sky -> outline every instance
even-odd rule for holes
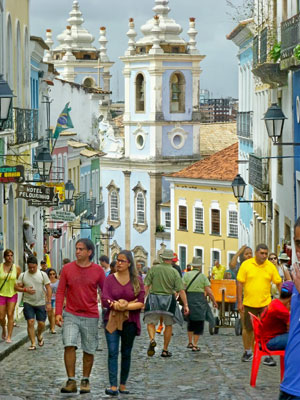
[[[196,39],[199,52],[207,57],[201,62],[202,73],[200,79],[201,89],[208,89],[214,98],[233,96],[237,98],[238,88],[238,66],[237,53],[238,49],[233,42],[226,39],[226,35],[230,33],[236,25],[229,13],[229,9],[226,5],[226,0],[169,0],[169,6],[171,10],[169,16],[182,26],[183,30],[181,36],[188,41],[187,31],[189,26],[189,17],[196,17],[196,28],[199,33]],[[95,38],[94,46],[99,48],[99,28],[104,25],[107,29],[108,49],[108,56],[115,64],[111,71],[112,75],[111,87],[113,100],[123,100],[124,92],[124,82],[122,72],[123,64],[119,59],[127,49],[128,39],[126,33],[128,29],[128,19],[132,16],[135,20],[135,28],[138,34],[137,39],[141,36],[140,27],[154,15],[152,9],[155,4],[155,0],[79,0],[80,9],[85,21],[83,25]],[[30,13],[31,35],[40,36],[45,40],[45,33],[47,28],[52,29],[55,45],[57,45],[56,36],[65,29],[74,0],[30,0]]]

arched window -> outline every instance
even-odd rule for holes
[[[139,73],[136,78],[136,111],[139,112],[144,112],[145,110],[145,82],[143,74]]]
[[[137,194],[136,201],[136,218],[137,224],[144,224],[145,222],[145,200],[144,196],[142,192],[140,192]]]
[[[110,199],[110,219],[113,221],[119,221],[119,206],[118,195],[116,190],[114,190],[111,192]]]
[[[173,73],[170,79],[170,112],[173,113],[184,113],[185,111],[185,79],[182,73],[178,72],[174,72],[176,73]]]

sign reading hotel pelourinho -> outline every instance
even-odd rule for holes
[[[30,200],[37,200],[44,203],[51,203],[53,200],[55,195],[53,187],[38,186],[28,185],[18,185],[17,188],[16,192],[16,196],[17,198],[21,198],[29,201]]]
[[[22,183],[24,180],[24,167],[23,165],[9,166],[5,166],[5,165],[0,167],[0,183]]]

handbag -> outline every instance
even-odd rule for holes
[[[7,281],[9,276],[11,273],[13,265],[12,265],[7,275],[6,276],[6,277],[3,283],[0,288],[0,292],[1,291]],[[3,267],[3,264],[2,265]]]
[[[187,291],[191,285],[200,274],[201,272],[200,270],[193,278],[188,285],[185,290],[185,293],[187,293]],[[182,306],[184,305],[182,300],[180,296],[178,299],[178,303]]]

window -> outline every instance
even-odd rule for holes
[[[116,191],[115,190],[111,192],[110,199],[110,219],[113,221],[119,221],[119,214],[118,199],[118,195]]]
[[[119,189],[113,181],[113,179],[107,187],[108,193],[108,213],[107,221],[108,225],[112,225],[115,229],[120,226],[120,200]]]
[[[173,113],[184,113],[185,111],[185,79],[183,74],[179,72],[175,72],[177,73],[173,73],[170,79],[170,112]]]
[[[136,111],[139,112],[144,112],[145,110],[145,83],[143,74],[139,73],[136,78]]]
[[[211,259],[211,263],[212,261],[211,265],[214,266],[216,261],[220,262],[220,251],[218,250],[212,250],[211,257],[212,255]]]
[[[203,233],[204,231],[204,217],[203,208],[195,207],[194,210],[194,231],[197,233]]]
[[[195,248],[194,251],[194,256],[197,257],[201,257],[203,263],[203,249],[201,248]]]
[[[216,209],[212,209],[211,212],[211,234],[216,235],[220,235],[220,210]]]
[[[91,88],[95,87],[95,81],[92,77],[89,77],[85,78],[83,82],[83,86],[88,87],[86,88]]]
[[[236,211],[229,211],[228,214],[228,236],[234,237],[238,237],[238,212]]]
[[[136,186],[132,189],[134,193],[134,197],[135,211],[134,216],[133,227],[140,233],[144,232],[148,227],[147,222],[147,217],[146,219],[147,214],[146,209],[146,191],[143,187],[139,180]]]
[[[227,261],[227,262],[228,267],[232,259],[236,253],[234,252],[228,252],[227,255],[228,260]]]
[[[142,192],[140,192],[137,194],[136,201],[136,216],[137,224],[144,224],[145,222],[145,201],[144,196]]]
[[[187,248],[184,246],[179,246],[179,261],[180,267],[182,271],[186,268],[187,251]]]
[[[170,212],[166,212],[165,215],[165,228],[166,228],[170,229],[171,227],[171,214]]]
[[[180,204],[179,209],[179,230],[187,230],[187,207],[185,206],[181,206]]]

